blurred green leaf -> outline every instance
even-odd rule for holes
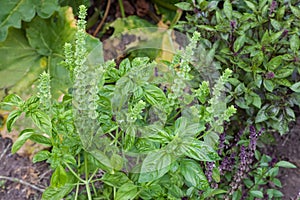
[[[266,64],[266,66],[267,70],[272,71],[273,71],[279,67],[282,63],[282,56],[277,56],[273,58]]]
[[[54,200],[61,199],[71,192],[76,185],[74,184],[66,184],[63,186],[59,187],[51,186],[49,187],[44,191],[42,196],[42,200]]]
[[[185,11],[189,11],[193,10],[193,8],[191,4],[192,3],[184,2],[181,2],[174,4],[179,8]]]
[[[223,10],[225,14],[225,15],[230,21],[232,18],[232,6],[230,0],[226,0],[224,3]]]
[[[256,118],[255,119],[255,123],[259,123],[267,120],[268,118],[268,117],[265,112],[266,112],[266,107],[267,109],[268,105],[264,105],[263,108],[261,108],[257,114]]]
[[[106,184],[107,184],[113,187],[117,187],[118,188],[127,183],[131,181],[130,180],[123,172],[115,172],[114,174],[106,173],[102,176],[101,181],[102,181]]]
[[[209,184],[204,173],[203,172],[199,164],[195,161],[191,159],[182,159],[180,162],[180,172],[184,177],[186,183],[188,187],[194,187],[200,190],[204,190],[204,191],[209,188]]]
[[[251,196],[259,198],[263,198],[264,196],[262,192],[260,191],[255,190],[251,190],[250,192]]]
[[[0,16],[0,42],[3,42],[6,38],[8,34],[8,29],[11,27],[17,28],[21,28],[21,22],[23,21],[28,22],[35,16],[36,12],[39,16],[43,18],[47,18],[51,16],[53,12],[58,10],[59,8],[57,0],[38,1],[32,0],[12,0],[8,1],[1,1]]]
[[[23,112],[19,110],[15,110],[11,112],[8,117],[6,121],[6,124],[8,132],[11,132],[12,128],[12,126],[20,116],[22,113]]]
[[[199,161],[215,161],[220,159],[218,155],[214,149],[209,145],[202,141],[188,137],[184,137],[183,141],[180,146],[180,147],[185,155],[188,157],[192,158]]]
[[[275,86],[275,85],[272,80],[264,80],[263,83],[264,86],[267,91],[272,92],[274,90]]]
[[[116,197],[115,199],[118,200],[123,200],[134,199],[135,195],[136,197],[138,193],[138,187],[131,182],[128,182],[123,185],[117,190]]]
[[[13,144],[12,149],[12,153],[16,153],[24,144],[35,132],[33,129],[26,129],[22,131],[21,132],[19,136],[15,142]]]
[[[148,182],[156,180],[161,177],[169,171],[172,160],[171,154],[163,150],[159,150],[161,151],[157,151],[149,153],[143,161],[139,178],[138,182],[141,183]]]
[[[294,91],[295,92],[300,93],[300,82],[298,82],[296,83],[291,86],[290,85],[290,89]]]
[[[297,168],[295,165],[287,161],[280,161],[276,163],[275,166],[279,167],[290,168]]]
[[[294,33],[290,39],[290,46],[291,50],[295,53],[299,50],[300,42],[299,36],[295,34]]]
[[[32,162],[35,163],[40,162],[46,160],[50,157],[50,152],[46,150],[41,150],[43,151],[40,151],[34,155]]]
[[[298,18],[300,19],[300,8],[299,8],[295,6],[290,5],[291,10],[294,15]]]
[[[242,48],[246,40],[246,35],[244,34],[240,36],[235,40],[234,45],[234,51],[237,52]]]

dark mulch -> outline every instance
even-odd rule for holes
[[[300,200],[300,194],[299,196],[300,190],[300,118],[299,116],[296,123],[288,134],[281,136],[279,134],[275,134],[276,143],[267,147],[266,153],[274,158],[276,158],[279,160],[283,160],[288,161],[292,163],[297,166],[297,169],[280,169],[279,174],[279,178],[282,183],[282,187],[281,191],[285,194],[283,200]],[[299,199],[295,199],[298,194]]]
[[[0,200],[34,200],[41,199],[42,189],[46,188],[49,183],[51,172],[48,167],[48,163],[41,163],[33,164],[29,158],[24,156],[20,156],[17,154],[12,154],[11,152],[12,140],[7,138],[2,138],[0,135]]]

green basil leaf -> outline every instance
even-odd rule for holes
[[[230,1],[228,0],[226,0],[224,3],[223,7],[223,11],[224,11],[226,17],[230,20],[232,19],[232,6]]]
[[[264,80],[263,82],[264,88],[270,92],[272,92],[274,90],[275,86],[275,85],[272,80]]]
[[[263,198],[264,197],[262,192],[261,191],[253,190],[251,191],[250,192],[251,196],[259,198]]]
[[[13,125],[20,116],[22,113],[23,112],[19,110],[15,110],[11,112],[8,117],[6,121],[6,124],[8,132],[12,132],[11,131]]]
[[[159,179],[161,177],[169,171],[171,163],[172,163],[172,158],[171,154],[163,150],[159,150],[159,151],[149,153],[143,161],[139,178],[138,182],[141,183],[148,182]]]
[[[191,4],[187,2],[179,2],[181,3],[177,3],[174,5],[181,9],[185,11],[189,11],[193,10],[193,8]]]
[[[266,69],[270,71],[273,71],[279,67],[282,63],[282,56],[277,56],[273,58],[266,64]]]
[[[12,149],[12,153],[16,153],[24,144],[35,132],[33,129],[26,129],[22,131],[17,139],[13,144]]]
[[[144,91],[144,96],[148,102],[149,103],[152,105],[160,105],[165,104],[167,103],[167,99],[164,92],[158,87],[157,87],[154,85],[145,85],[147,86],[143,87]]]
[[[296,83],[291,86],[290,85],[290,89],[294,91],[295,92],[300,93],[300,82],[298,82]]]
[[[45,113],[41,111],[37,110],[34,112],[30,112],[28,113],[30,117],[34,123],[40,130],[44,131],[49,134],[51,132],[52,126],[50,117]]]
[[[55,170],[53,174],[52,175],[51,180],[50,182],[51,186],[58,187],[64,186],[67,182],[68,177],[66,172],[63,166],[61,165],[59,165]]]
[[[65,184],[65,185],[61,187],[57,187],[51,186],[47,188],[44,192],[42,196],[42,200],[56,200],[61,199],[71,192],[76,185],[77,184]]]
[[[104,183],[113,187],[117,187],[118,188],[127,183],[131,181],[130,180],[123,172],[115,172],[114,174],[106,173],[102,176],[101,181],[105,182]]]
[[[291,168],[297,168],[295,165],[287,161],[280,161],[275,164],[276,167]]]
[[[290,47],[292,51],[296,53],[297,52],[298,52],[300,44],[300,40],[298,35],[294,34],[290,39]]]
[[[202,141],[200,141],[191,137],[185,137],[180,145],[180,146],[182,153],[186,155],[185,156],[192,158],[199,161],[215,161],[220,159],[218,155],[214,149],[209,145]]]
[[[200,166],[196,161],[189,159],[184,159],[180,161],[180,172],[183,176],[188,187],[192,187],[192,186],[200,190],[204,190],[204,191],[209,188],[209,184],[204,173]]]
[[[34,163],[40,162],[46,160],[50,157],[50,152],[46,150],[41,150],[43,151],[40,151],[34,155],[32,162],[33,160],[33,164]]]
[[[262,109],[261,108],[257,114],[256,118],[255,119],[255,123],[258,123],[268,120],[268,117],[265,112],[266,112],[266,107],[267,109],[268,105],[265,105]]]
[[[235,40],[234,45],[234,52],[237,52],[243,47],[246,40],[246,35],[244,34],[240,36]]]
[[[246,1],[244,1],[249,8],[253,11],[255,12],[257,7],[258,6],[253,3],[253,2],[245,0]]]
[[[24,101],[23,102],[22,98],[15,94],[10,94],[4,98],[2,103],[6,105],[16,106],[20,106]]]
[[[116,198],[114,199],[119,200],[125,200],[134,199],[134,197],[138,195],[138,187],[131,182],[129,182],[121,186],[118,190],[116,194]]]
[[[298,18],[300,18],[300,8],[290,5],[291,10],[294,15]]]

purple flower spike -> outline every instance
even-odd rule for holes
[[[215,165],[214,162],[206,162],[206,170],[205,174],[207,178],[208,182],[212,182],[212,177],[213,169]]]
[[[269,15],[270,15],[274,12],[276,7],[277,7],[277,2],[274,0],[273,0],[270,6],[270,10]]]
[[[224,145],[226,135],[224,131],[221,135],[220,133],[219,142],[219,146],[218,153],[221,157],[222,153],[223,148],[224,150],[225,145],[225,143]]]
[[[255,151],[256,148],[257,136],[255,128],[252,124],[249,129],[250,129],[250,141],[249,148],[251,151]]]

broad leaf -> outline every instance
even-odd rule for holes
[[[218,155],[215,150],[211,146],[204,142],[190,137],[186,137],[183,141],[180,146],[183,152],[182,153],[189,157],[199,161],[215,161],[219,159],[220,159]]]
[[[36,112],[32,112],[28,113],[30,117],[34,123],[40,130],[44,131],[49,134],[51,131],[52,127],[51,120],[49,116],[43,112],[39,110],[34,111]]]
[[[298,82],[294,84],[289,88],[295,92],[300,93],[300,82]]]
[[[14,143],[12,147],[12,153],[16,153],[23,145],[27,140],[28,139],[35,133],[33,129],[27,129],[23,130],[20,134],[20,135]]]
[[[121,186],[118,190],[116,194],[116,198],[114,199],[119,200],[125,200],[134,199],[135,196],[138,195],[138,187],[131,182],[129,182]]]
[[[51,16],[53,12],[59,9],[58,2],[57,0],[38,1],[34,0],[11,0],[7,1],[3,0],[5,1],[1,1],[0,14],[0,42],[4,41],[6,39],[8,32],[8,28],[12,27],[17,28],[21,28],[21,22],[24,21],[28,22],[35,16],[36,12],[39,16],[43,18],[47,18]]]
[[[47,65],[47,59],[40,55],[36,53],[35,49],[30,46],[23,30],[10,29],[9,34],[5,42],[0,43],[0,78],[0,86],[1,90],[4,88],[11,88],[10,91],[18,93],[29,87],[37,78],[40,73],[46,69]]]
[[[289,168],[297,168],[295,165],[289,162],[285,161],[280,161],[274,165],[278,167]]]
[[[115,172],[114,174],[106,173],[105,173],[101,179],[104,183],[113,187],[117,187],[118,188],[127,183],[131,181],[130,180],[123,172]]]
[[[36,154],[34,156],[32,162],[34,163],[46,160],[50,157],[50,152],[45,150],[41,150],[43,151],[40,151]]]
[[[230,0],[226,0],[224,3],[223,10],[225,14],[226,18],[227,17],[230,21],[232,17],[232,6]]]
[[[51,186],[58,187],[64,186],[67,182],[67,178],[68,178],[67,174],[64,168],[62,167],[64,166],[59,165],[56,169],[52,175],[51,180],[50,182]]]
[[[10,133],[12,129],[12,126],[20,116],[22,113],[23,112],[19,110],[15,110],[11,112],[8,117],[6,121],[6,122],[7,129]]]
[[[51,186],[46,189],[42,196],[42,200],[56,200],[61,199],[71,192],[76,185],[77,184],[65,184],[65,185],[61,187],[57,187]]]
[[[11,93],[19,93],[27,89],[37,80],[39,75],[45,70],[48,69],[51,77],[51,82],[52,96],[56,98],[62,93],[66,93],[68,88],[70,87],[70,81],[68,72],[66,68],[62,66],[61,62],[63,61],[64,57],[63,49],[65,42],[72,42],[76,29],[74,17],[70,8],[60,8],[60,11],[56,12],[48,19],[43,19],[37,16],[29,23],[27,24],[26,35],[23,30],[10,29],[9,36],[4,42],[0,43],[0,76],[5,78],[0,79],[0,88],[9,88]],[[98,48],[98,46],[102,47],[97,39],[88,36],[86,40],[88,52],[90,52],[96,48],[97,55],[96,60],[102,59],[102,48]]]
[[[142,183],[156,180],[161,177],[169,171],[172,160],[172,158],[171,154],[163,150],[158,151],[149,153],[145,159],[143,161],[142,165],[138,182]]]
[[[189,159],[184,159],[180,161],[180,172],[184,177],[186,183],[188,187],[192,187],[192,186],[200,190],[204,190],[204,191],[209,188],[209,184],[204,173],[200,166],[196,161]]]

